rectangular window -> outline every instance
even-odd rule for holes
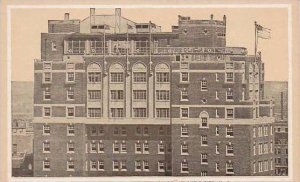
[[[218,100],[219,100],[219,95],[217,90],[215,93],[215,99]]]
[[[97,153],[97,148],[96,143],[91,143],[90,146],[90,152],[93,153]]]
[[[104,169],[104,161],[103,160],[99,160],[98,163],[98,170],[100,171],[104,171],[105,167]]]
[[[50,160],[44,160],[43,163],[43,170],[46,171],[50,171],[51,169],[50,164]]]
[[[156,90],[156,100],[159,101],[169,101],[170,100],[169,96],[170,98],[169,90]]]
[[[101,72],[88,72],[88,83],[100,83],[101,81]]]
[[[113,144],[113,153],[119,153],[120,152],[119,148],[119,144],[116,142],[114,143]]]
[[[164,172],[165,170],[165,162],[163,161],[158,161],[158,172]]]
[[[101,108],[88,108],[88,117],[92,118],[96,118],[101,117]]]
[[[49,63],[44,63],[43,66],[43,70],[52,70],[52,63],[50,62],[51,63],[47,62]]]
[[[111,73],[111,79],[110,79],[112,83],[122,83],[124,80],[123,75],[125,74],[121,73]]]
[[[226,137],[233,137],[234,135],[233,131],[233,127],[226,127]]]
[[[95,100],[99,101],[101,98],[101,90],[88,90],[88,100],[91,101],[97,101]]]
[[[256,128],[253,128],[253,138],[256,138]]]
[[[145,83],[146,81],[146,72],[137,72],[133,73],[134,77],[133,75],[134,81],[136,83]]]
[[[188,136],[189,135],[188,130],[188,126],[182,126],[181,129],[181,136],[184,137]]]
[[[201,117],[201,127],[206,128],[208,127],[208,118],[206,117]]]
[[[119,171],[119,162],[115,160],[113,162],[113,171]]]
[[[208,89],[207,84],[207,80],[201,80],[201,91],[207,91]]]
[[[95,161],[90,161],[90,170],[92,171],[96,171],[97,169],[97,162]]]
[[[256,143],[254,141],[253,146],[253,154],[255,157],[256,153]]]
[[[234,109],[226,109],[226,119],[233,119],[234,117]]]
[[[52,75],[51,72],[45,72],[44,75],[44,83],[50,83],[52,79]]]
[[[189,112],[188,108],[181,108],[181,118],[188,118],[189,116]]]
[[[182,144],[181,147],[181,155],[188,155],[188,145],[186,144]]]
[[[67,150],[68,148],[67,152],[70,153],[74,153],[75,149],[74,147],[74,143],[72,142],[68,142],[67,145]]]
[[[261,142],[259,145],[259,155],[263,154],[263,144]]]
[[[133,96],[134,94],[133,99],[136,100],[146,100],[147,96],[147,94],[146,90],[133,90]]]
[[[44,141],[43,144],[43,153],[50,153],[50,142],[48,141]]]
[[[259,172],[263,172],[263,162],[261,161],[259,161]]]
[[[50,126],[48,125],[43,125],[43,135],[50,135]]]
[[[55,41],[51,43],[51,45],[52,51],[56,51],[57,49],[56,42]]]
[[[220,154],[219,145],[220,144],[216,144],[216,154]]]
[[[69,124],[71,125],[67,125],[67,135],[70,136],[74,136],[75,134],[75,129],[73,124]]]
[[[122,108],[111,108],[111,117],[120,118],[120,117],[124,117],[124,109]]]
[[[67,82],[74,82],[75,80],[75,73],[73,72],[67,72]]]
[[[188,101],[188,91],[186,90],[182,90],[181,93],[181,101]]]
[[[135,153],[142,153],[142,147],[141,142],[140,144],[139,142],[135,144]]]
[[[233,95],[233,91],[230,89],[226,91],[226,100],[229,101],[233,101],[234,99]]]
[[[268,136],[268,126],[265,126],[264,129],[264,136]]]
[[[127,167],[126,162],[125,160],[121,161],[120,160],[121,171],[127,171]]]
[[[98,152],[100,153],[104,153],[104,143],[100,142],[98,144]]]
[[[233,82],[234,80],[234,73],[232,72],[227,72],[226,75],[226,82]]]
[[[161,83],[168,83],[169,81],[169,73],[167,72],[160,72],[156,73],[156,82]]]
[[[133,109],[134,115],[134,117],[137,118],[145,118],[146,116],[146,108],[135,108]]]
[[[67,117],[74,117],[75,115],[75,107],[67,107]]]
[[[188,164],[189,163],[185,160],[181,162],[181,173],[188,173],[189,171]]]
[[[68,161],[67,162],[67,171],[74,171],[75,169],[74,161],[72,160]]]
[[[202,153],[201,156],[201,164],[208,164],[207,153]]]
[[[217,72],[215,75],[216,79],[216,82],[220,81],[219,80],[219,76]]]
[[[226,174],[234,174],[234,172],[233,163],[231,162],[226,162]]]
[[[66,69],[69,70],[74,70],[75,68],[75,64],[73,63],[67,63],[66,65]]]
[[[187,72],[182,72],[181,75],[181,82],[188,82],[189,80],[189,73]]]
[[[127,153],[127,146],[125,142],[121,143],[121,153]]]
[[[143,161],[143,170],[145,171],[149,171],[149,162],[147,161]]]
[[[149,145],[146,141],[143,145],[143,153],[145,154],[149,154]]]
[[[157,118],[169,118],[169,108],[157,108],[156,110],[156,114]]]
[[[226,65],[226,69],[234,69],[234,63],[232,62],[227,62]]]
[[[160,154],[164,154],[165,152],[165,145],[163,143],[159,143],[161,144],[158,144],[158,153]]]
[[[67,100],[74,100],[74,90],[72,89],[68,90],[67,91]]]
[[[202,135],[201,138],[201,145],[203,146],[207,146],[208,145],[207,136],[208,135]]]
[[[141,171],[142,169],[141,161],[139,160],[137,161],[135,161],[135,171]]]
[[[220,166],[218,162],[217,161],[215,165],[216,169],[216,172],[220,172]]]
[[[227,144],[226,147],[226,155],[232,156],[233,155],[234,155],[233,145],[231,144]]]
[[[219,136],[219,126],[216,126],[215,130],[216,132],[216,136]]]
[[[111,100],[115,101],[116,100],[123,100],[123,90],[111,90]]]
[[[201,171],[200,176],[207,176],[207,171]]]
[[[51,100],[51,93],[49,88],[46,88],[44,91],[44,100]]]
[[[50,117],[51,115],[51,107],[44,107],[44,117]]]

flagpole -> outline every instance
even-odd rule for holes
[[[255,60],[256,62],[257,48],[257,42],[258,44],[257,39],[257,23],[255,20],[254,24],[255,22],[255,47],[254,52],[255,56]]]

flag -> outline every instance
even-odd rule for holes
[[[259,38],[266,39],[270,39],[271,37],[271,29],[266,28],[258,24],[256,24],[257,37]]]

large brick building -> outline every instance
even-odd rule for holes
[[[193,20],[189,17],[178,16],[178,26],[172,26],[172,32],[162,32],[161,27],[153,23],[136,23],[121,16],[121,10],[117,8],[114,15],[97,15],[92,7],[89,17],[83,20],[69,20],[69,14],[65,14],[65,20],[50,20],[48,32],[41,35],[41,60],[36,60],[34,66],[34,176],[107,176],[130,175],[195,175],[199,176],[212,175],[270,175],[274,174],[273,133],[273,101],[264,100],[264,66],[259,53],[256,57],[248,54],[246,48],[238,47],[226,47],[226,16],[221,20],[214,20],[212,15],[209,20]]]

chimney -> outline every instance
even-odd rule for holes
[[[210,17],[211,19],[212,21],[214,16],[212,13]]]
[[[225,16],[224,14],[223,19],[224,24],[226,24],[226,14]]]
[[[90,8],[90,16],[91,24],[95,24],[95,8]]]
[[[64,18],[64,20],[69,20],[69,13],[65,13]]]

